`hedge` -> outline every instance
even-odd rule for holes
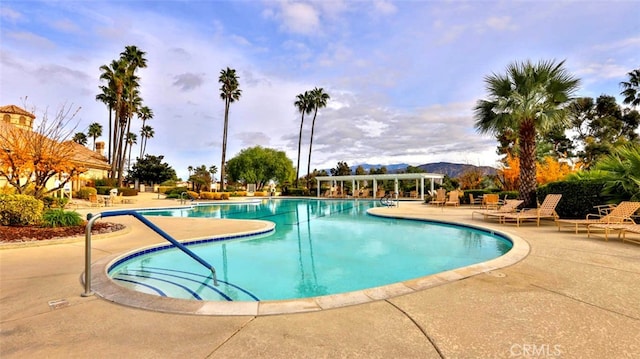
[[[561,218],[585,218],[588,213],[595,213],[594,206],[606,204],[611,198],[602,194],[602,192],[605,182],[601,180],[581,180],[577,181],[561,181],[549,183],[537,189],[538,202],[542,202],[547,194],[562,194],[562,198],[555,210]]]

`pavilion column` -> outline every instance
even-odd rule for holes
[[[320,191],[321,191],[320,187],[321,181],[318,179],[316,179],[317,183],[317,197],[320,197]]]
[[[373,196],[374,200],[376,198],[377,190],[377,181],[374,177],[373,182]]]

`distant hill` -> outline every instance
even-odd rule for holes
[[[486,166],[478,166],[466,164],[460,164],[445,162],[439,162],[435,163],[425,164],[417,166],[427,172],[432,173],[439,173],[448,175],[450,177],[454,178],[459,176],[463,173],[472,169],[477,168],[483,171],[484,175],[496,175],[496,169],[492,167]]]
[[[436,163],[431,163],[415,166],[429,173],[435,173],[444,174],[450,177],[454,178],[471,169],[478,168],[486,175],[495,175],[496,169],[489,166],[478,166],[467,164],[461,164],[445,162],[440,162]],[[409,165],[404,163],[402,164],[380,165],[364,164],[356,165],[350,167],[353,173],[358,166],[362,166],[367,172],[372,168],[386,167],[388,173],[395,173],[404,171]]]

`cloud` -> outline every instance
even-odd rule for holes
[[[61,19],[52,22],[52,26],[53,28],[63,32],[72,33],[79,33],[81,30],[79,26],[75,23],[72,21],[68,19]]]
[[[201,86],[204,82],[205,74],[203,73],[198,74],[190,73],[185,73],[174,76],[174,80],[173,85],[179,88],[183,91],[188,91],[193,90]]]
[[[2,6],[4,7],[0,7],[0,18],[4,20],[5,21],[16,22],[20,21],[24,19],[24,17],[21,13],[14,10],[10,8],[6,7]]]
[[[512,23],[512,18],[509,16],[502,16],[500,17],[492,16],[485,21],[485,25],[491,29],[498,30],[513,30],[518,29],[516,25]]]
[[[53,42],[46,38],[38,35],[31,32],[23,31],[18,32],[11,32],[6,35],[7,37],[17,41],[24,46],[32,46],[37,48],[46,49],[52,50],[57,46]]]
[[[375,14],[384,15],[391,15],[396,14],[397,10],[396,6],[392,3],[388,1],[382,0],[376,0],[378,1],[374,1],[373,6],[374,4],[374,10]]]
[[[274,15],[274,17],[281,21],[281,29],[287,32],[306,35],[317,33],[320,29],[320,16],[318,12],[310,3],[292,2],[283,2],[280,6],[280,12]]]
[[[40,67],[36,69],[34,73],[35,77],[44,82],[70,81],[85,82],[92,79],[87,73],[80,71],[72,69],[68,67],[55,64],[49,64]]]

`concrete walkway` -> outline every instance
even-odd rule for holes
[[[82,297],[81,275],[84,269],[84,238],[61,241],[57,244],[0,249],[0,358],[42,357],[59,358],[166,358],[175,357],[198,358],[333,358],[337,357],[394,358],[530,358],[542,357],[587,358],[636,358],[640,356],[640,246],[613,240],[606,242],[601,237],[587,238],[586,233],[560,232],[550,222],[537,227],[529,222],[519,228],[471,219],[471,210],[463,208],[435,208],[416,203],[401,203],[400,208],[379,208],[382,213],[407,217],[440,219],[495,228],[524,238],[531,246],[531,254],[515,265],[406,295],[359,305],[309,313],[266,316],[200,316],[162,313],[127,307],[95,297]],[[94,236],[93,260],[163,241],[131,218],[117,217],[108,220],[127,224],[129,229],[116,235]],[[236,221],[209,221],[182,219],[163,219],[171,222],[167,231],[176,238],[185,239],[245,230],[246,226]],[[175,206],[177,202],[142,193],[135,204],[117,206],[123,208]],[[97,209],[77,209],[83,214]]]

